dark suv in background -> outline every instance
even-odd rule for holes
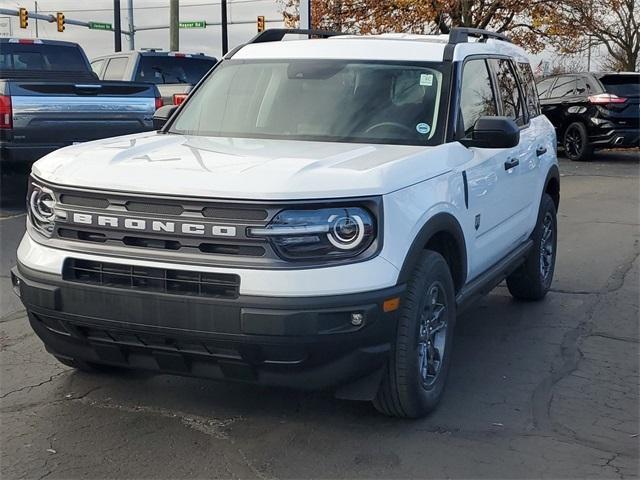
[[[555,126],[557,134],[559,146],[563,148],[566,156],[572,160],[589,160],[594,150],[600,148],[630,148],[640,146],[640,73],[579,73],[547,77],[538,82],[538,89],[543,112]]]
[[[143,51],[120,52],[95,58],[91,62],[91,67],[100,79],[142,82],[155,84],[161,95],[164,105],[181,103],[191,89],[217,62],[216,58],[200,54],[192,54],[184,53],[149,50]]]

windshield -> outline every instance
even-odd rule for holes
[[[442,64],[401,65],[394,63],[387,63],[333,60],[274,60],[270,61],[225,61],[193,94],[171,127],[170,132],[193,135],[348,142],[428,145],[442,142],[444,99],[443,89],[446,73]]]

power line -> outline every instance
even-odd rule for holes
[[[101,8],[99,9],[64,9],[64,13],[80,13],[84,12],[88,13],[97,12],[112,12],[114,8]],[[221,5],[221,2],[206,2],[208,3],[180,4],[180,8],[216,6]],[[236,0],[229,3],[230,6],[242,4],[248,4],[264,2],[273,2],[273,0]],[[158,6],[145,6],[135,7],[135,10],[169,9],[169,5],[162,5]],[[61,9],[53,10],[43,10],[39,9],[39,12],[51,13],[59,11]]]

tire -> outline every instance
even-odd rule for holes
[[[373,401],[375,408],[383,414],[394,417],[415,418],[422,417],[434,409],[442,396],[450,364],[454,328],[456,319],[454,286],[449,268],[443,257],[435,252],[426,250],[422,255],[409,280],[406,294],[398,322],[396,339],[376,397]],[[428,354],[426,363],[420,362]],[[429,325],[434,329],[428,334]]]
[[[579,122],[572,123],[565,129],[563,137],[563,146],[565,155],[572,161],[588,161],[592,159],[593,149],[589,144],[588,136],[586,128],[584,124]]]
[[[541,202],[536,226],[532,234],[533,246],[524,264],[506,278],[509,291],[514,298],[525,300],[540,300],[545,297],[551,286],[555,267],[557,244],[557,225],[555,204],[550,196],[544,192]]]
[[[65,365],[75,369],[86,373],[90,373],[94,374],[99,373],[117,373],[123,370],[122,368],[112,366],[93,363],[75,359],[65,357],[55,356],[56,359],[61,363]]]

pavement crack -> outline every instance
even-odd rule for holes
[[[533,424],[535,428],[543,430],[553,431],[561,435],[568,436],[577,442],[581,441],[575,433],[565,426],[561,426],[563,431],[556,430],[552,421],[550,412],[553,399],[553,388],[561,381],[577,369],[580,362],[583,357],[580,347],[581,340],[593,334],[593,318],[598,307],[605,297],[623,287],[626,277],[639,257],[638,244],[637,239],[634,243],[634,252],[627,260],[616,268],[610,276],[604,289],[596,294],[595,298],[587,308],[583,320],[574,328],[566,332],[563,338],[560,349],[560,365],[552,368],[548,375],[536,386],[531,397],[531,411]]]
[[[23,386],[17,389],[13,390],[1,395],[0,396],[3,399],[13,394],[21,392],[25,390],[30,390],[34,388],[37,388],[41,386],[51,382],[56,378],[64,374],[69,372],[69,370],[64,370],[56,374],[52,375],[47,379],[37,384]]]

